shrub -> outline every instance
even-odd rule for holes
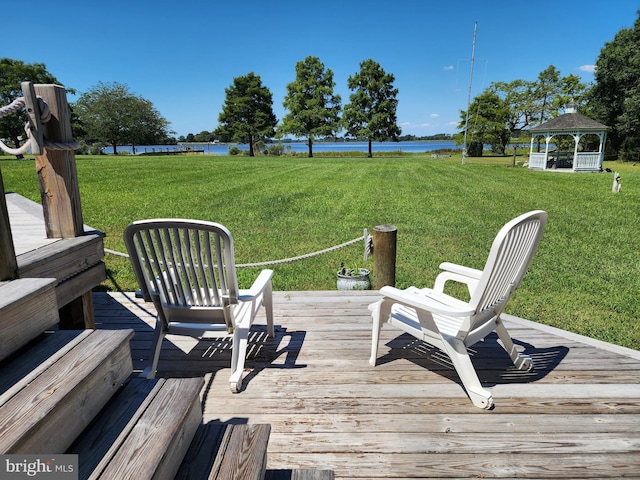
[[[270,144],[267,148],[267,154],[276,156],[280,156],[284,154],[284,146],[281,144]]]

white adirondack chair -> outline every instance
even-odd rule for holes
[[[491,393],[482,387],[468,354],[467,348],[482,340],[493,331],[497,333],[503,345],[517,369],[526,370],[532,368],[531,358],[517,352],[512,340],[501,320],[500,315],[513,292],[519,285],[537,248],[547,220],[547,213],[543,211],[532,211],[510,221],[500,231],[494,241],[483,271],[449,263],[442,263],[439,267],[443,270],[437,277],[433,289],[411,287],[403,291],[387,285],[380,290],[383,299],[369,306],[373,319],[372,348],[370,364],[375,367],[377,356],[380,331],[383,323],[388,323],[440,349],[449,356],[473,404],[479,407],[489,409],[494,405]],[[467,285],[470,298],[468,302],[457,299],[445,293],[445,284],[449,281],[461,282]]]
[[[155,376],[163,338],[168,334],[178,334],[199,337],[205,335],[224,336],[233,335],[230,388],[235,393],[240,391],[250,328],[260,307],[264,306],[266,315],[268,335],[274,336],[272,305],[272,270],[262,270],[249,290],[238,290],[232,234],[223,225],[213,222],[179,219],[155,219],[134,222],[125,229],[124,237],[137,280],[141,288],[144,299],[153,302],[158,312],[153,341],[153,355],[151,365],[141,374],[149,379]]]

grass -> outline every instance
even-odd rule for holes
[[[199,156],[127,157],[77,156],[77,165],[85,223],[106,233],[105,248],[124,252],[122,233],[126,225],[136,219],[159,217],[190,217],[217,221],[226,225],[235,235],[237,263],[250,263],[291,257],[327,248],[361,236],[365,227],[371,231],[376,225],[391,224],[398,228],[396,284],[401,288],[411,285],[430,286],[440,262],[447,261],[482,268],[495,233],[510,219],[533,208],[547,210],[550,219],[538,251],[526,277],[507,308],[508,313],[635,349],[640,345],[640,256],[638,236],[640,231],[640,167],[617,163],[604,165],[621,172],[623,186],[620,194],[611,193],[612,174],[577,174],[532,171],[521,167],[511,167],[511,157],[470,159],[462,166],[459,156],[435,160],[428,154],[412,156],[363,158],[306,158]],[[363,242],[319,257],[273,266],[275,290],[335,290],[336,273],[341,262],[372,269],[372,259],[362,263]],[[39,201],[38,183],[33,162],[5,159],[0,161],[5,189]],[[107,254],[108,278],[102,288],[130,291],[137,288],[127,259]],[[258,272],[257,268],[240,269],[240,283],[246,287]]]

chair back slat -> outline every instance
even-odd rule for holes
[[[215,234],[213,240],[215,246],[212,250],[212,241],[208,232],[207,233],[205,244],[205,256],[208,267],[208,275],[210,276],[212,285],[215,285],[211,292],[212,297],[210,301],[216,305],[222,305],[222,300],[220,294],[221,290],[226,291],[225,287],[220,284],[219,277],[216,272],[215,265],[222,265],[222,261],[216,259],[214,262],[214,251],[217,256],[222,248],[220,244],[220,239]]]
[[[229,279],[226,275],[220,274],[223,272],[218,270],[219,278],[219,289],[224,292],[228,295],[232,295],[234,301],[231,303],[236,303],[237,299],[237,285],[235,289],[229,287],[227,283]],[[217,265],[225,265],[225,260],[223,254],[226,251],[223,245],[223,239],[220,235],[216,235],[215,242],[216,261]],[[234,280],[235,278],[235,265],[234,267]]]
[[[533,211],[520,216],[505,225],[496,236],[487,260],[483,273],[476,290],[472,296],[470,303],[476,310],[476,318],[470,327],[471,331],[481,323],[501,312],[513,292],[518,288],[538,246],[547,220],[547,214],[543,211]]]
[[[197,271],[198,265],[203,262],[199,257],[200,252],[194,253],[195,244],[192,240],[191,232],[187,229],[176,231],[177,236],[183,235],[178,246],[181,258],[181,273],[178,279],[183,281],[186,287],[187,296],[186,300],[188,305],[199,306],[207,306],[203,298],[202,288],[209,288],[206,284],[204,286],[198,276]]]
[[[211,222],[192,222],[185,220],[160,219],[135,222],[129,226],[125,232],[125,239],[139,283],[146,295],[158,295],[163,305],[171,307],[207,307],[222,308],[230,303],[237,303],[238,289],[235,268],[232,236],[224,226]]]

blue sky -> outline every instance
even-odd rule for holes
[[[474,24],[478,22],[472,97],[495,81],[533,80],[551,64],[563,75],[577,74],[586,82],[593,82],[592,68],[602,48],[620,29],[632,27],[640,9],[640,0],[459,0],[455,1],[403,0],[331,0],[315,1],[299,0],[179,1],[112,0],[108,2],[31,0],[22,11],[4,20],[0,55],[30,63],[41,62],[62,84],[83,93],[101,81],[125,83],[133,93],[149,100],[170,123],[177,136],[215,129],[227,87],[239,76],[254,72],[273,93],[274,111],[279,120],[287,113],[282,106],[287,84],[295,80],[295,64],[310,55],[318,57],[333,72],[337,91],[345,105],[348,101],[347,78],[357,72],[361,61],[371,58],[396,77],[395,86],[399,89],[398,121],[404,134],[425,135],[453,132],[467,104]]]

